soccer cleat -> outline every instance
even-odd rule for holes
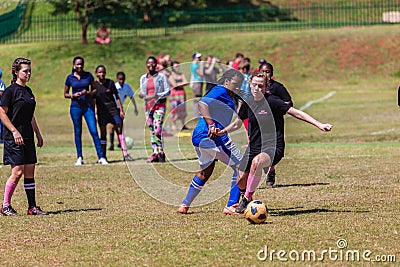
[[[159,158],[158,154],[154,153],[153,153],[147,161],[147,163],[159,162]]]
[[[166,161],[165,157],[166,159],[165,154],[164,152],[160,152],[158,155],[159,162],[163,162],[162,163],[166,162]]]
[[[266,185],[268,187],[273,187],[275,183],[275,178],[276,174],[275,169],[274,170],[270,172],[267,174]]]
[[[49,213],[42,211],[40,207],[38,206],[30,208],[29,207],[27,214],[28,215],[49,215]]]
[[[107,160],[103,157],[98,160],[98,164],[105,165],[109,164],[108,163]]]
[[[181,204],[178,208],[177,213],[183,214],[187,214],[188,212],[189,206],[188,206],[185,204]]]
[[[2,205],[1,212],[4,216],[15,216],[19,214],[10,206],[12,205],[4,207]]]
[[[114,149],[114,145],[113,144],[109,146],[111,147],[108,148],[108,150],[113,151]]]
[[[82,157],[78,157],[77,162],[76,160],[75,166],[80,166],[84,164],[83,158]]]
[[[235,210],[235,213],[238,213],[243,214],[247,207],[247,206],[250,202],[250,200],[248,200],[244,195],[243,197],[239,204]]]
[[[235,210],[238,206],[240,204],[236,203],[231,206],[226,206],[224,207],[223,214],[228,215],[230,215],[235,214]]]
[[[124,156],[124,161],[134,161],[134,159],[128,154]]]

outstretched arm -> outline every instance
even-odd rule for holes
[[[329,124],[325,124],[318,121],[312,117],[308,114],[302,111],[292,107],[286,112],[289,114],[294,117],[298,119],[309,123],[320,129],[322,131],[329,131],[332,129],[333,125]]]

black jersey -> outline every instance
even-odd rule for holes
[[[36,105],[36,101],[31,89],[27,86],[22,86],[16,83],[15,83],[6,88],[2,96],[0,105],[8,108],[7,115],[10,120],[15,127],[20,133],[24,139],[34,139],[34,134],[31,122],[33,117]],[[14,139],[12,132],[7,128],[5,127],[4,135],[4,139]]]
[[[113,116],[115,115],[119,115],[119,111],[118,111],[116,103],[116,99],[119,99],[119,97],[117,89],[116,89],[114,81],[113,81],[109,79],[105,79],[104,83],[102,84],[97,81],[95,82],[97,91],[96,92],[95,96],[98,116],[105,115],[109,115]]]
[[[293,106],[292,98],[290,94],[283,84],[274,80],[271,80],[271,84],[268,90],[269,90],[270,94],[272,94],[278,97],[284,101],[285,102],[290,102],[290,105]]]
[[[281,99],[281,98],[275,95],[266,94],[265,96],[270,107],[272,111],[275,123],[276,131],[276,135],[277,147],[284,149],[285,145],[284,136],[284,116],[291,107],[292,106]]]
[[[258,154],[266,149],[275,148],[276,146],[276,133],[273,113],[272,113],[268,103],[265,98],[259,101],[255,101],[252,95],[247,101],[243,103],[239,111],[239,117],[241,120],[248,119],[251,125],[251,129],[249,138],[250,140],[249,145],[251,154]]]

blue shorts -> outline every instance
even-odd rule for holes
[[[35,144],[33,139],[29,140],[24,140],[25,145],[17,145],[14,139],[4,139],[3,160],[4,165],[20,165],[33,164],[37,163],[37,160]]]
[[[101,114],[100,116],[98,113],[98,123],[101,128],[101,126],[105,126],[109,123],[113,124],[114,125],[118,124],[122,124],[122,120],[120,116],[118,115],[110,116],[112,115],[105,115]]]

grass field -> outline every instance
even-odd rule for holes
[[[22,214],[17,217],[0,217],[0,261],[2,266],[248,266],[316,265],[323,266],[367,265],[361,255],[374,260],[385,260],[388,267],[399,263],[399,235],[400,181],[398,171],[400,156],[398,105],[396,98],[400,75],[398,60],[400,53],[399,25],[382,27],[337,29],[324,31],[313,30],[300,32],[250,33],[223,32],[216,34],[206,33],[151,39],[116,39],[110,46],[82,45],[76,42],[0,46],[0,67],[3,71],[3,80],[10,81],[9,67],[15,57],[26,56],[33,60],[33,73],[30,85],[37,97],[38,103],[36,116],[45,140],[45,146],[39,150],[36,176],[38,204],[52,215],[44,217],[26,217],[26,196],[20,183],[13,198],[13,207]],[[215,55],[224,60],[232,58],[238,50],[256,62],[262,56],[275,65],[275,77],[291,90],[296,108],[304,107],[309,101],[320,99],[331,93],[329,98],[311,105],[305,110],[321,121],[331,123],[335,126],[331,133],[323,133],[311,126],[291,118],[286,119],[287,154],[277,168],[277,188],[268,189],[261,185],[255,196],[267,203],[270,212],[266,224],[251,225],[241,217],[221,214],[228,195],[204,205],[193,207],[187,217],[176,214],[176,207],[149,196],[146,192],[155,192],[159,199],[185,191],[196,168],[195,154],[188,137],[165,137],[168,163],[150,165],[145,163],[148,151],[144,144],[146,133],[142,108],[137,118],[129,105],[125,131],[136,141],[131,153],[137,160],[127,165],[121,161],[121,151],[109,151],[108,156],[112,164],[105,166],[97,166],[95,152],[86,129],[84,129],[84,153],[87,164],[81,167],[74,167],[75,157],[71,122],[68,112],[69,102],[62,98],[63,83],[72,66],[72,58],[77,54],[85,56],[87,70],[93,71],[97,64],[106,64],[110,79],[118,69],[128,73],[127,81],[137,88],[139,76],[144,72],[144,60],[149,55],[167,53],[181,62],[188,62],[194,50]],[[226,183],[230,172],[218,163],[214,181]],[[178,191],[171,192],[157,184],[165,181],[177,184]],[[316,260],[300,260],[303,251],[316,251]],[[2,187],[10,173],[9,166],[3,166],[0,171]],[[348,252],[360,251],[360,260],[346,259]],[[233,137],[238,144],[244,143],[243,131]],[[347,240],[347,247],[339,249],[337,242],[342,239]],[[280,250],[285,252],[286,263],[277,257]],[[266,246],[268,257],[262,262],[264,254]],[[144,104],[137,98],[140,107]],[[296,262],[296,251],[300,256]]]

